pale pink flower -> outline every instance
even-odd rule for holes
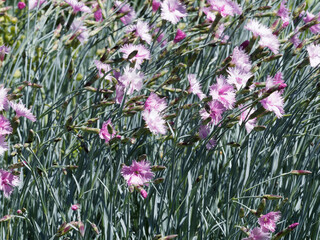
[[[317,67],[320,62],[320,43],[319,45],[311,44],[307,46],[307,50],[309,55],[310,65],[312,67]]]
[[[244,28],[252,32],[254,37],[256,37],[261,36],[259,37],[265,36],[272,35],[272,30],[262,24],[257,20],[253,19],[255,20],[249,20],[247,24],[246,24]]]
[[[198,96],[201,101],[203,99],[207,96],[202,92],[200,84],[196,78],[196,75],[194,74],[188,74],[188,80],[190,85],[189,92],[190,93],[192,93]]]
[[[46,2],[46,0],[29,0],[28,2],[28,6],[30,10],[34,9],[34,8],[38,7],[38,3],[40,8],[42,4]]]
[[[258,21],[256,20],[250,20],[245,27],[245,28],[253,33],[254,37],[260,36],[259,45],[263,47],[267,47],[275,54],[277,54],[279,51],[280,43],[276,35],[273,35],[272,30],[266,27]]]
[[[284,101],[282,97],[280,92],[276,91],[271,94],[266,98],[262,99],[260,102],[265,109],[276,114],[277,118],[281,118],[283,116],[284,112],[283,105],[284,105]]]
[[[250,233],[249,237],[241,239],[244,240],[270,240],[271,238],[271,237],[270,233],[262,231],[262,229],[260,228],[254,228],[254,229],[250,231]]]
[[[289,15],[289,11],[286,7],[285,5],[287,2],[287,0],[283,0],[280,5],[280,7],[277,13],[277,16],[281,17],[281,19],[283,23],[283,27],[286,27],[289,23],[290,20]]]
[[[152,133],[157,134],[166,134],[167,129],[166,128],[166,123],[162,116],[159,112],[155,110],[150,110],[152,111],[144,110],[142,114],[144,120],[145,120],[147,127]]]
[[[276,223],[280,220],[281,216],[280,212],[269,212],[268,214],[261,216],[258,220],[258,222],[262,229],[262,231],[266,232],[270,231],[275,233]]]
[[[254,75],[250,72],[245,72],[240,69],[236,67],[234,68],[229,68],[227,71],[229,75],[228,74],[227,82],[230,84],[234,84],[238,91],[239,90],[245,87],[247,83],[247,81]]]
[[[173,24],[177,24],[180,20],[182,18],[187,16],[187,14],[186,7],[178,0],[165,0],[163,1],[165,2],[161,3],[161,18],[170,22]]]
[[[132,62],[134,61],[136,62],[136,66],[134,66],[138,69],[140,69],[140,65],[142,64],[144,60],[149,60],[150,58],[150,52],[147,48],[140,44],[138,45],[131,44],[127,44],[120,48],[120,52],[124,53],[123,54],[123,58],[127,59],[132,52],[137,51],[137,54],[128,61]]]
[[[105,74],[105,79],[111,81],[112,79],[112,77],[109,72],[111,71],[111,68],[109,64],[105,64],[98,60],[95,60],[94,62],[96,67],[97,67],[99,73],[99,77],[102,78]]]
[[[116,1],[115,4],[115,5],[117,8],[120,7],[119,12],[122,13],[127,13],[126,15],[120,18],[123,24],[129,24],[133,22],[133,21],[136,17],[136,13],[133,9],[128,3],[124,4],[120,1]]]
[[[9,54],[10,50],[11,50],[11,48],[4,45],[0,46],[0,60],[3,61],[4,61],[4,59],[5,55]]]
[[[202,139],[206,139],[208,136],[210,132],[210,128],[206,125],[202,125],[201,127],[200,125],[199,133],[199,137]],[[217,144],[215,139],[213,138],[211,138],[206,145],[206,148],[209,150],[216,146],[216,144]]]
[[[136,24],[127,27],[127,32],[133,32],[143,40],[147,42],[149,44],[151,44],[152,38],[151,34],[149,32],[150,29],[148,23],[145,22],[141,20],[138,20]]]
[[[238,15],[242,14],[242,10],[240,6],[236,3],[230,0],[208,0],[208,3],[212,6],[210,6],[212,10],[216,11],[220,13],[222,17],[237,15]]]
[[[159,8],[161,5],[161,1],[155,0],[153,0],[152,3],[152,8],[153,12],[156,12]]]
[[[134,160],[133,161],[131,165],[132,166],[128,166],[124,165],[121,170],[121,173],[124,178],[129,186],[142,187],[150,182],[154,176],[154,174],[151,170],[150,163],[147,161],[142,161],[138,162]]]
[[[8,149],[7,141],[6,143],[5,141],[5,137],[4,135],[0,135],[0,156],[4,154]]]
[[[119,81],[124,85],[127,90],[127,94],[131,94],[135,91],[133,90],[139,91],[142,89],[143,83],[144,74],[140,72],[133,68],[126,67],[122,76],[119,77]]]
[[[210,8],[204,8],[202,9],[206,16],[208,20],[208,21],[213,22],[214,22],[214,21],[216,17],[216,15],[212,12]]]
[[[201,109],[199,112],[202,119],[205,120],[210,117],[211,119],[210,123],[216,125],[222,120],[222,115],[226,110],[226,109],[222,103],[216,100],[213,100],[208,103],[209,108],[209,112],[208,113],[205,109]]]
[[[2,86],[0,88],[0,111],[7,110],[8,108],[8,102],[7,95],[8,89],[7,89]]]
[[[79,2],[76,0],[63,0],[73,8],[73,12],[76,13],[80,11],[86,13],[91,13],[91,12],[90,8],[86,6],[83,2]]]
[[[21,117],[21,116],[26,118],[34,122],[36,121],[36,117],[31,113],[31,109],[27,109],[24,104],[20,101],[19,103],[10,102],[10,105],[16,113],[16,117]]]
[[[186,35],[182,30],[178,29],[176,35],[174,39],[174,43],[177,43],[183,40],[186,36]]]
[[[268,47],[274,54],[278,54],[279,52],[280,43],[276,35],[270,34],[272,35],[266,35],[261,37],[259,41],[259,45],[263,47]]]
[[[306,13],[306,17],[303,18],[304,22],[307,23],[318,18],[318,22],[320,19],[320,17],[317,17],[313,14],[307,11]],[[309,28],[312,33],[314,34],[318,34],[320,31],[320,24],[316,24],[314,25]]]
[[[243,49],[239,47],[235,47],[233,51],[232,57],[231,64],[234,64],[237,68],[242,70],[245,72],[249,72],[252,67],[252,65],[249,56]]]
[[[14,175],[10,172],[0,169],[0,190],[4,192],[4,196],[7,198],[9,198],[9,197],[13,191],[13,188],[17,186],[19,186],[20,182],[19,177]]]
[[[283,93],[285,87],[287,87],[287,84],[284,82],[282,73],[280,72],[278,72],[273,78],[269,76],[268,77],[266,83],[266,90],[268,90],[277,85],[278,85],[278,91],[280,91],[280,93]]]
[[[0,135],[4,135],[11,134],[13,129],[12,128],[9,120],[2,115],[0,115]]]
[[[98,10],[94,12],[94,16],[96,21],[99,22],[103,21],[102,9],[101,11],[100,7]]]
[[[239,121],[239,125],[242,125],[243,122],[245,122],[245,127],[248,133],[250,133],[252,131],[256,124],[257,120],[257,118],[251,119],[249,120],[250,115],[253,113],[253,109],[248,107],[249,108],[243,109],[243,105],[239,105],[239,109],[241,109],[240,119]]]
[[[161,112],[167,108],[167,104],[165,100],[165,98],[161,98],[156,94],[152,92],[148,98],[145,103],[145,110],[151,111],[154,110],[158,112]]]
[[[19,2],[17,5],[20,10],[24,9],[26,6],[27,5],[23,2]]]
[[[107,120],[107,121],[103,123],[101,130],[100,128],[99,136],[102,140],[103,138],[107,144],[111,139],[112,139],[116,137],[116,132],[112,124],[110,119]]]
[[[224,107],[228,109],[232,109],[235,102],[235,96],[234,87],[226,82],[226,80],[223,76],[219,76],[217,79],[217,83],[213,85],[210,86],[210,96],[211,94],[213,100],[216,100],[222,103]]]
[[[88,40],[89,36],[89,34],[86,27],[84,26],[83,25],[83,21],[82,21],[79,19],[75,19],[72,23],[70,29],[71,31],[77,33],[75,34],[80,33],[77,37],[78,40],[82,43],[86,42]]]

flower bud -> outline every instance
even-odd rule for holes
[[[312,174],[312,172],[307,170],[292,170],[290,173],[290,174],[295,175],[307,175]]]
[[[80,208],[80,204],[73,204],[71,207],[72,210],[75,211],[79,209]]]
[[[177,43],[183,40],[186,36],[186,35],[182,30],[178,29],[176,35],[174,39],[174,43]]]

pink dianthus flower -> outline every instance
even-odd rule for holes
[[[140,72],[133,68],[126,67],[122,76],[119,77],[119,81],[124,85],[127,90],[128,88],[127,93],[129,94],[131,94],[135,91],[133,90],[139,91],[142,89],[143,83],[144,74]]]
[[[10,198],[9,197],[13,191],[13,187],[15,187],[19,185],[20,183],[19,177],[14,175],[11,173],[7,171],[0,169],[0,191],[1,189],[4,193],[4,195],[6,198]]]
[[[44,2],[45,4],[46,0],[29,0],[28,4],[29,10],[31,10],[37,7],[38,7],[38,3],[39,4],[39,8]]]
[[[140,69],[140,65],[142,64],[144,60],[149,60],[150,58],[150,52],[147,48],[140,44],[138,45],[131,44],[127,44],[120,48],[120,52],[124,53],[123,54],[123,58],[127,59],[132,52],[137,51],[137,54],[129,60],[131,62],[136,61],[136,66],[134,66],[138,69]]]
[[[165,98],[161,98],[156,94],[152,92],[148,98],[145,103],[145,110],[151,111],[154,110],[158,112],[161,112],[167,108],[167,104],[165,100]]]
[[[186,7],[178,0],[163,0],[165,1],[161,3],[161,18],[170,22],[173,24],[177,24],[180,20],[182,18],[187,16],[187,14]]]
[[[241,47],[235,47],[233,51],[232,57],[231,64],[234,64],[237,68],[242,70],[244,72],[249,72],[252,66],[249,56]]]
[[[21,116],[26,118],[34,122],[36,121],[36,117],[31,113],[31,109],[27,109],[24,104],[20,101],[21,102],[17,103],[10,102],[10,105],[16,113],[16,117],[21,117]]]
[[[266,232],[270,231],[275,233],[276,223],[280,220],[281,216],[280,212],[269,212],[268,214],[261,216],[258,220],[258,222],[262,229],[262,231]]]
[[[79,2],[76,0],[63,0],[73,8],[73,12],[76,13],[80,11],[86,13],[91,13],[91,12],[90,8],[86,6],[83,2]]]
[[[9,120],[2,115],[0,115],[0,135],[4,135],[11,134],[13,129],[12,128]]]
[[[230,0],[208,0],[208,2],[211,6],[211,9],[220,13],[222,17],[237,15],[238,15],[242,14],[242,10],[240,6],[236,3]]]
[[[199,112],[202,119],[205,120],[209,118],[210,116],[211,120],[210,123],[216,125],[222,120],[222,115],[226,110],[222,103],[216,100],[213,100],[208,103],[209,108],[209,112],[208,113],[205,109],[201,109]]]
[[[283,116],[284,112],[283,105],[284,105],[284,101],[279,91],[275,91],[266,98],[262,99],[260,102],[265,109],[269,111],[273,112],[276,114],[277,118],[281,118]]]
[[[236,67],[234,68],[229,68],[227,71],[229,75],[228,74],[227,82],[230,84],[234,84],[238,91],[239,90],[245,87],[247,83],[247,81],[254,75],[250,72],[245,72],[240,69]]]
[[[159,8],[161,5],[161,1],[155,0],[153,0],[152,3],[152,8],[153,12],[156,12]]]
[[[219,76],[217,79],[217,83],[213,85],[210,86],[210,96],[211,94],[213,100],[216,100],[222,103],[224,107],[228,109],[232,109],[235,102],[235,96],[234,87],[231,85],[227,84],[226,80],[223,76]]]
[[[270,233],[262,231],[262,229],[260,228],[254,228],[254,229],[250,231],[250,233],[249,237],[241,239],[244,240],[270,240],[271,238]]]
[[[110,65],[100,62],[102,61],[96,60],[94,62],[99,72],[99,77],[101,78],[105,75],[106,75],[105,78],[106,80],[110,80],[111,82],[112,78],[112,77],[109,72],[111,71],[111,69]]]
[[[121,170],[121,173],[124,178],[129,186],[134,186],[138,187],[138,186],[142,187],[150,182],[154,176],[154,174],[151,170],[150,163],[146,161],[142,161],[138,162],[134,160],[131,165],[132,166],[123,166]]]
[[[203,99],[207,96],[202,92],[200,84],[196,78],[196,75],[194,74],[188,74],[188,76],[187,77],[190,85],[189,92],[194,94],[198,96],[201,101]]]
[[[320,19],[320,17],[318,17],[311,13],[307,11],[306,13],[306,17],[303,18],[304,22],[307,23],[316,19],[319,21]],[[313,34],[318,34],[320,31],[320,24],[316,24],[314,25],[309,28],[310,30]]]
[[[320,62],[320,45],[311,44],[307,46],[307,50],[309,55],[310,65],[312,67],[316,67]]]
[[[167,129],[166,128],[165,120],[164,120],[162,115],[157,111],[155,110],[150,110],[152,111],[145,110],[142,114],[144,120],[145,120],[147,127],[152,133],[157,134],[166,134]]]
[[[133,21],[136,17],[136,13],[133,9],[128,3],[124,4],[120,1],[116,1],[115,4],[116,7],[120,7],[119,12],[122,13],[126,13],[126,15],[120,18],[123,24],[129,24],[133,22]]]
[[[152,38],[151,34],[149,32],[149,28],[150,30],[148,23],[145,22],[141,20],[138,20],[136,24],[127,27],[127,32],[135,32],[136,36],[138,36],[143,40],[147,42],[149,44],[151,44]]]
[[[280,43],[276,35],[274,35],[270,29],[262,24],[257,20],[250,20],[244,28],[252,32],[254,37],[256,37],[260,36],[259,45],[263,47],[267,47],[275,54],[277,54],[279,51]]]
[[[280,5],[280,7],[277,13],[277,16],[281,17],[282,23],[283,21],[283,26],[286,27],[289,23],[290,20],[289,15],[289,11],[286,7],[285,5],[287,2],[287,0],[283,0]]]

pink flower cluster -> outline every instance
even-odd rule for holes
[[[166,128],[166,123],[163,117],[163,112],[167,107],[167,105],[164,98],[162,98],[158,97],[155,93],[151,93],[147,100],[146,101],[145,105],[145,109],[142,114],[144,120],[145,120],[147,127],[152,133],[157,134],[166,134],[167,129]]]
[[[13,102],[8,100],[8,95],[7,97],[8,90],[2,86],[0,88],[0,111],[5,111],[9,110],[9,105],[16,113],[16,118],[22,117],[26,117],[27,118],[33,122],[36,121],[36,117],[32,114],[30,109],[27,109],[21,101],[18,103]],[[10,122],[5,116],[1,115],[0,116],[0,155],[3,155],[6,150],[7,152],[8,148],[7,144],[5,141],[5,136],[11,134],[13,129],[12,128]]]
[[[258,220],[260,227],[257,227],[251,230],[249,236],[246,238],[241,239],[243,240],[269,240],[271,239],[271,235],[270,232],[275,232],[276,224],[280,219],[281,215],[280,212],[269,212],[268,214],[261,216]]]

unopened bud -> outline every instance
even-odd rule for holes
[[[307,170],[292,170],[290,173],[290,174],[295,175],[307,175],[312,174],[312,172]]]
[[[264,198],[268,200],[276,200],[284,198],[283,197],[278,195],[274,195],[266,194],[262,196]]]

